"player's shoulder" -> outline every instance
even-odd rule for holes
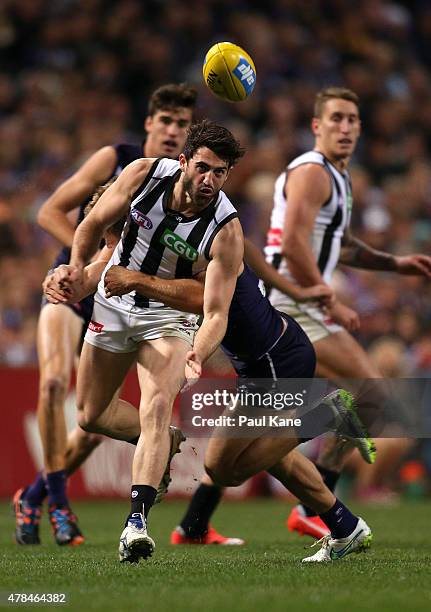
[[[232,215],[225,218],[224,222],[220,224],[218,229],[217,236],[218,242],[224,243],[229,245],[229,249],[232,249],[233,245],[239,245],[243,250],[243,245],[244,241],[243,232],[241,224],[237,215]]]
[[[217,222],[223,219],[228,216],[232,218],[239,216],[235,206],[225,192],[221,190],[219,193],[215,206],[215,217]]]
[[[155,166],[158,161],[158,158],[150,158],[140,157],[130,162],[123,171],[122,174],[130,176],[137,174],[148,173]]]
[[[145,173],[149,174],[151,178],[158,179],[174,175],[179,170],[180,166],[178,161],[168,158],[149,158],[141,157],[131,162],[126,168],[128,174]]]
[[[177,159],[167,158],[159,158],[156,160],[154,160],[154,169],[153,174],[155,178],[158,178],[175,174],[180,168],[180,164]]]
[[[318,151],[314,150],[310,150],[300,155],[294,159],[288,164],[287,169],[289,171],[293,170],[301,166],[306,165],[315,165],[323,167],[325,166],[325,158],[323,154]]]
[[[145,180],[147,184],[150,179],[158,180],[172,176],[179,170],[179,162],[168,158],[140,158],[133,161],[124,169],[119,177],[123,177],[123,182],[141,182]]]
[[[288,165],[286,175],[287,181],[287,185],[300,184],[309,190],[314,190],[324,188],[326,191],[330,183],[330,175],[325,158],[319,151],[309,151],[296,158]]]
[[[293,159],[287,166],[283,172],[276,179],[274,192],[276,198],[278,193],[285,192],[287,187],[287,183],[292,184],[295,180],[295,183],[301,182],[310,185],[317,183],[328,184],[328,171],[325,162],[325,158],[320,152],[312,150],[304,153]]]

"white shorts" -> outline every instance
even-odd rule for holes
[[[170,336],[181,338],[192,347],[194,338],[199,327],[197,321],[199,316],[178,311],[168,307],[158,308],[142,308],[132,307],[128,310],[112,307],[107,299],[101,299],[96,293],[92,317],[85,336],[85,341],[99,348],[116,353],[127,353],[136,351],[142,342]]]
[[[276,309],[287,314],[295,319],[305,332],[313,344],[318,341],[330,335],[344,330],[344,328],[336,323],[318,306],[312,303],[281,303],[273,304]]]

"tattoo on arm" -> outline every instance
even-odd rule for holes
[[[340,263],[353,267],[373,270],[388,271],[396,271],[396,265],[394,256],[388,253],[377,250],[358,239],[350,235],[344,238],[340,258]]]

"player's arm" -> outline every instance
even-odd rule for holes
[[[417,254],[406,256],[396,256],[382,251],[376,250],[352,235],[351,231],[347,230],[344,235],[341,252],[340,262],[351,267],[361,268],[373,270],[398,272],[400,274],[423,275],[431,278],[431,258],[425,255]]]
[[[38,213],[37,220],[40,226],[67,247],[71,247],[73,239],[75,228],[68,217],[68,213],[78,207],[90,197],[98,187],[110,177],[115,169],[117,157],[114,147],[106,146],[95,153],[68,179],[59,186],[55,191],[43,204]]]
[[[282,253],[287,258],[290,270],[297,281],[302,287],[318,284],[325,284],[323,280],[314,255],[311,248],[311,239],[316,218],[321,207],[329,198],[331,191],[330,179],[324,168],[315,164],[306,164],[297,168],[290,173],[288,182],[285,186],[285,193],[288,203],[282,241]],[[359,317],[355,311],[334,299],[327,309],[328,316],[351,332],[359,329]]]
[[[292,283],[277,271],[274,267],[267,263],[262,253],[249,239],[245,238],[244,243],[244,258],[248,265],[251,267],[258,277],[264,281],[265,285],[275,288],[299,302],[308,300],[319,299],[325,304],[331,302],[334,294],[332,289],[327,285],[323,284],[319,284],[308,287],[301,287]]]
[[[300,286],[307,287],[314,285],[326,284],[323,280],[311,247],[311,239],[316,218],[322,205],[329,198],[331,191],[330,179],[323,167],[315,164],[304,164],[289,172],[288,180],[285,185],[285,196],[288,203],[286,210],[282,239],[282,254],[287,260],[291,272]]]
[[[109,261],[114,248],[105,246],[100,252],[95,260],[84,268],[82,277],[77,277],[74,269],[69,265],[64,264],[59,266],[54,270],[49,272],[44,280],[42,285],[44,294],[49,302],[55,304],[75,304],[96,291],[97,286],[103,271]]]
[[[122,172],[114,183],[104,192],[91,211],[78,227],[75,232],[72,247],[70,265],[81,271],[98,249],[104,231],[128,213],[131,200],[135,192],[145,179],[154,161],[153,159],[139,159],[128,165]]]
[[[151,299],[159,301],[174,309],[197,314],[203,314],[203,302],[205,274],[201,274],[193,279],[164,279],[137,271],[129,270],[121,266],[114,265],[110,267],[106,273],[104,280],[106,297],[119,296],[134,291]]]
[[[242,229],[238,219],[233,219],[222,228],[215,238],[210,250],[211,260],[207,268],[205,281],[203,309],[204,315],[202,324],[195,337],[193,348],[187,353],[185,375],[188,380],[198,379],[202,371],[202,363],[216,350],[226,333],[229,309],[236,284],[239,270],[242,265],[244,246]]]

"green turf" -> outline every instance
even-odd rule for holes
[[[371,524],[375,535],[372,550],[366,554],[352,555],[339,562],[322,566],[300,565],[300,559],[309,553],[304,548],[311,540],[291,534],[283,527],[288,508],[284,502],[264,500],[244,503],[223,503],[217,513],[214,525],[226,534],[247,538],[246,547],[173,547],[168,544],[169,531],[178,521],[185,506],[182,502],[165,502],[152,511],[150,532],[156,541],[157,548],[153,559],[137,565],[119,564],[116,551],[127,502],[74,503],[74,507],[88,540],[79,548],[60,548],[54,544],[44,516],[42,532],[43,545],[36,547],[17,547],[11,540],[13,525],[8,505],[0,504],[0,590],[4,599],[7,592],[67,592],[69,610],[139,610],[179,612],[196,610],[229,612],[262,611],[341,611],[372,610],[378,611],[431,610],[431,540],[429,528],[431,504],[426,502],[404,504],[389,509],[352,506]],[[38,606],[38,610],[54,607]]]

